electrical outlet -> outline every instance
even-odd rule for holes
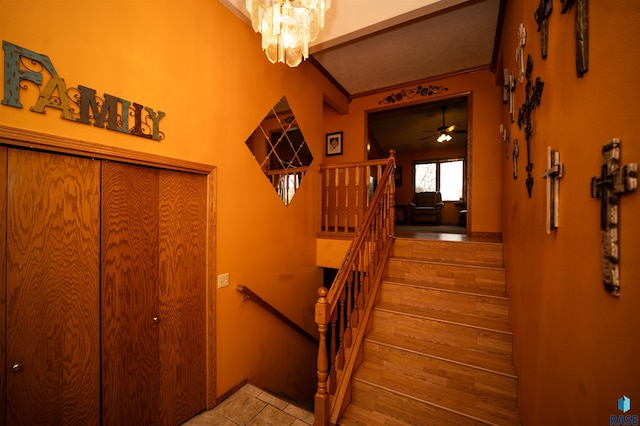
[[[229,273],[226,273],[218,275],[218,288],[220,288],[227,287],[229,284]]]

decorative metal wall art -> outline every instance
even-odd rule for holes
[[[547,152],[547,168],[542,177],[546,179],[547,201],[546,224],[546,231],[548,235],[559,226],[559,180],[564,176],[564,164],[560,162],[560,156],[558,152],[548,147]]]
[[[539,6],[534,13],[534,18],[538,26],[537,30],[541,35],[541,55],[544,60],[547,56],[548,52],[548,19],[552,11],[553,7],[552,0],[540,0]]]
[[[531,160],[531,145],[532,131],[531,116],[535,108],[540,105],[541,97],[544,87],[544,83],[540,77],[536,77],[535,84],[532,84],[532,80],[533,60],[530,54],[527,58],[527,65],[525,74],[527,82],[525,88],[525,101],[519,110],[517,123],[520,129],[524,127],[527,146],[527,176],[526,185],[529,197],[531,199],[533,184],[533,177],[532,172],[533,168],[533,164]]]
[[[106,125],[106,129],[158,141],[164,139],[164,134],[160,129],[160,122],[166,114],[161,111],[155,111],[147,106],[107,94],[102,98],[98,97],[95,90],[81,85],[77,88],[67,87],[64,79],[58,75],[49,57],[3,40],[4,60],[4,96],[1,102],[4,105],[19,108],[23,107],[20,98],[20,92],[34,86],[39,94],[37,101],[29,110],[42,114],[46,112],[45,107],[60,110],[63,119],[102,128]]]
[[[448,90],[448,88],[441,86],[435,86],[431,85],[427,86],[418,85],[417,87],[409,89],[403,89],[399,92],[387,96],[383,99],[378,102],[380,104],[392,104],[401,101],[405,98],[411,99],[417,96],[430,96],[442,93]]]
[[[613,139],[603,145],[602,152],[602,162],[600,175],[591,178],[591,197],[600,199],[601,204],[600,219],[602,239],[603,281],[605,291],[615,296],[620,296],[619,248],[618,243],[619,211],[619,195],[637,190],[638,184],[638,163],[632,163],[620,168],[620,157],[621,143],[619,139]]]

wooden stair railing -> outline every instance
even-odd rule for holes
[[[393,150],[383,171],[379,174],[378,186],[372,198],[343,263],[330,288],[321,287],[318,291],[319,298],[315,308],[315,318],[319,332],[319,344],[317,364],[318,383],[314,403],[315,425],[336,425],[340,415],[348,404],[350,397],[348,393],[350,379],[357,366],[357,356],[365,334],[366,320],[373,307],[376,295],[393,242],[395,190],[394,181],[395,158]]]
[[[359,228],[370,203],[373,190],[382,179],[384,168],[389,164],[389,159],[384,159],[355,163],[347,163],[335,165],[320,165],[320,171],[322,178],[322,221],[320,234],[324,236],[333,236],[337,234],[348,234],[352,237]]]
[[[318,346],[319,341],[316,337],[312,335],[284,314],[263,299],[248,287],[238,284],[236,288],[237,291],[243,294],[243,301],[251,300],[258,304],[261,307],[311,342]]]

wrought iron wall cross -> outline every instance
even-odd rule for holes
[[[529,197],[531,198],[533,183],[533,177],[532,172],[533,168],[533,164],[531,160],[531,142],[532,132],[531,115],[536,106],[540,106],[541,97],[544,86],[543,80],[538,76],[532,85],[532,77],[533,61],[531,55],[528,55],[526,73],[525,73],[527,81],[525,88],[525,101],[519,110],[517,123],[519,128],[525,127],[525,137],[527,144],[527,167],[526,165],[527,174],[526,185]]]
[[[615,296],[620,296],[619,259],[618,232],[618,213],[619,195],[636,190],[638,185],[638,163],[632,163],[620,168],[620,139],[613,139],[603,145],[601,171],[599,176],[591,177],[591,197],[600,198],[601,204],[600,220],[602,233],[603,277],[604,290]]]

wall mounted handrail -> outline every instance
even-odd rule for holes
[[[394,180],[395,160],[395,152],[392,151],[383,171],[379,168],[377,188],[370,200],[366,211],[343,263],[329,289],[322,287],[317,291],[319,296],[315,309],[315,317],[319,332],[319,344],[317,366],[318,384],[314,403],[315,425],[335,425],[349,398],[348,394],[351,376],[357,367],[358,355],[366,330],[366,321],[373,307],[378,289],[393,242],[395,190]]]
[[[267,311],[311,342],[318,346],[318,338],[312,335],[284,314],[267,302],[248,287],[240,284],[238,284],[235,289],[243,295],[243,301],[251,300]]]

